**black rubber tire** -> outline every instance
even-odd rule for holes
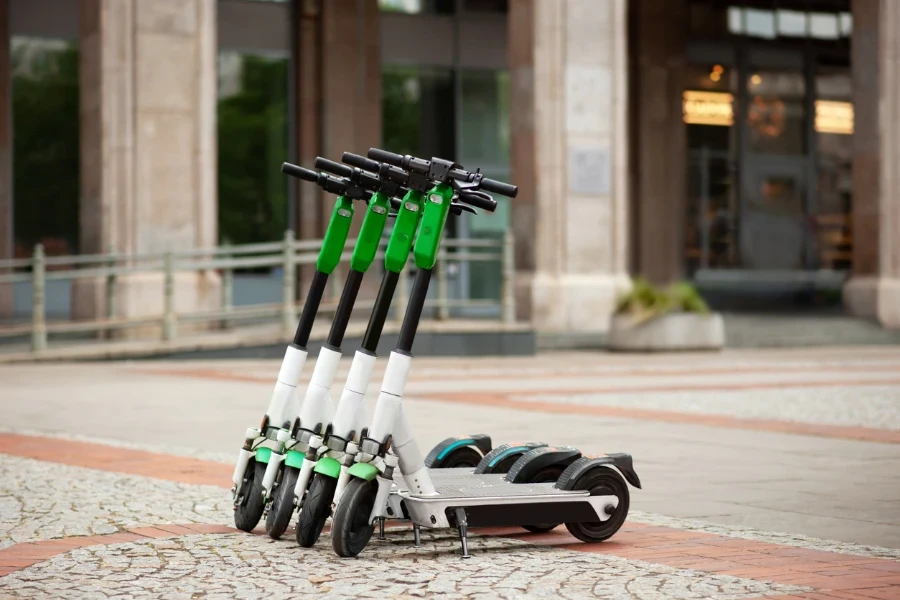
[[[338,479],[324,475],[314,474],[307,493],[302,505],[296,527],[296,538],[300,546],[308,548],[313,546],[319,538],[326,522],[331,513],[332,504]]]
[[[615,495],[620,502],[608,520],[604,521],[572,523],[566,523],[566,527],[573,536],[582,541],[589,543],[601,542],[613,536],[625,522],[630,504],[630,497],[627,484],[620,474],[612,469],[600,466],[593,469],[581,476],[575,484],[574,489],[581,490],[589,490],[592,496],[597,495]]]
[[[238,499],[239,501],[235,509],[234,518],[235,526],[242,531],[251,532],[259,522],[264,510],[264,505],[262,481],[267,467],[266,463],[261,463],[252,459],[248,463],[246,471],[247,479],[243,482],[241,494]]]
[[[448,457],[440,464],[438,468],[457,468],[476,467],[480,462],[483,457],[477,450],[470,446],[462,446],[452,451]]]
[[[294,500],[294,490],[299,474],[299,469],[284,465],[279,485],[275,488],[273,500],[266,518],[266,533],[273,539],[279,539],[287,529],[295,509]]]
[[[564,467],[557,465],[548,465],[537,472],[529,483],[537,483],[556,482],[563,471]],[[554,524],[523,525],[522,527],[528,531],[534,533],[543,533],[548,532],[559,526],[559,522]]]
[[[342,496],[332,522],[332,529],[331,533],[333,548],[337,555],[343,557],[355,557],[364,550],[374,531],[374,524],[367,523],[372,510],[378,487],[377,480],[367,481],[362,479],[354,478],[348,485]]]

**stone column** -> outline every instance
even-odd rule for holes
[[[522,189],[513,206],[513,224],[516,236],[518,318],[532,321],[538,331],[606,331],[618,295],[628,289],[627,260],[628,162],[626,121],[627,99],[627,24],[625,0],[525,0],[510,3],[510,56],[512,80],[512,133],[511,180]]]
[[[875,319],[886,327],[900,327],[900,173],[897,168],[900,157],[900,31],[900,5],[893,0],[853,0],[852,67],[854,113],[853,206],[853,275],[844,288],[844,303],[851,314]]]
[[[129,254],[156,253],[217,245],[216,134],[216,0],[81,0],[81,251],[86,254],[113,251]],[[119,278],[118,316],[161,315],[163,303],[163,273],[146,273]],[[175,277],[175,305],[179,313],[214,309],[220,303],[219,278],[214,272],[181,272]],[[103,282],[82,281],[73,290],[73,312],[77,318],[94,318],[105,314]]]
[[[685,12],[688,2],[667,0],[639,0],[632,3],[632,11],[634,59],[631,72],[634,97],[631,106],[633,111],[631,134],[634,147],[633,205],[632,210],[635,237],[633,251],[634,271],[658,284],[668,284],[683,275],[686,185],[686,132],[682,114],[683,77],[685,62]]]
[[[11,161],[12,153],[11,110],[12,100],[11,93],[9,13],[9,0],[0,0],[0,260],[12,258],[13,248],[13,191]],[[9,318],[13,313],[13,286],[8,284],[0,284],[0,319]]]

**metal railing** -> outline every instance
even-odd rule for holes
[[[249,244],[140,255],[105,254],[46,257],[42,244],[36,244],[32,258],[0,261],[0,286],[28,282],[32,285],[32,317],[30,323],[0,327],[0,338],[30,336],[32,353],[47,350],[48,334],[78,332],[111,335],[114,330],[147,326],[159,326],[164,341],[177,339],[179,323],[210,323],[212,328],[229,329],[240,320],[279,319],[285,334],[292,334],[305,296],[298,303],[296,291],[296,271],[299,266],[315,264],[323,240],[295,240],[289,229],[281,242]],[[500,308],[500,319],[506,323],[514,322],[514,244],[511,232],[506,231],[501,239],[444,239],[435,267],[435,297],[426,301],[426,306],[435,309],[436,319],[450,319],[450,308],[491,306]],[[48,322],[46,316],[45,294],[47,280],[101,279],[104,290],[105,318]],[[448,297],[447,264],[477,261],[497,262],[501,264],[501,298],[486,300]],[[220,309],[200,312],[178,313],[175,306],[175,273],[219,271],[221,278],[221,304]],[[162,313],[157,315],[117,317],[119,302],[119,278],[140,273],[162,273]],[[233,305],[234,274],[237,269],[279,268],[283,270],[281,303]],[[352,252],[345,252],[339,265],[331,277],[331,298],[322,302],[320,314],[334,313],[342,288]],[[394,319],[402,320],[408,298],[408,277],[401,277],[394,299]],[[371,270],[377,270],[386,245],[385,239],[377,254]],[[374,299],[359,298],[356,307],[373,307]],[[346,248],[353,248],[355,240],[347,240]]]

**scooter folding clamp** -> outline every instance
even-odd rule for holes
[[[339,452],[343,452],[347,446],[347,441],[338,436],[332,435],[325,441],[325,445],[331,450]]]
[[[361,441],[360,445],[360,451],[372,455],[380,455],[382,448],[382,444],[370,438],[366,438]]]

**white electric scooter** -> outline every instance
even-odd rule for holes
[[[468,525],[512,525],[550,527],[563,522],[572,534],[585,541],[601,541],[613,535],[624,522],[630,500],[626,481],[640,488],[630,456],[624,454],[580,457],[569,464],[553,483],[516,483],[515,465],[507,475],[464,473],[434,482],[413,437],[401,403],[411,364],[411,351],[447,213],[453,198],[492,212],[497,203],[479,188],[515,198],[517,187],[486,179],[479,173],[466,172],[453,162],[435,158],[429,161],[370,148],[368,157],[428,176],[437,185],[429,192],[414,252],[418,271],[396,348],[391,354],[371,425],[361,441],[355,463],[349,470],[351,479],[337,507],[332,526],[332,544],[339,556],[356,556],[365,548],[374,530],[374,524],[399,509],[413,521],[417,541],[420,528],[458,527],[464,557],[468,557],[467,532]],[[392,494],[394,470],[398,465],[406,488]]]

